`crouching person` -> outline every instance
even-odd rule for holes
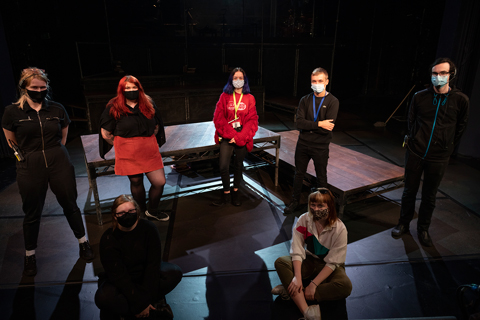
[[[181,269],[176,265],[161,261],[161,241],[159,231],[154,223],[145,219],[140,219],[140,207],[130,195],[121,195],[115,199],[111,210],[112,214],[113,227],[105,231],[100,242],[100,257],[105,273],[99,276],[99,287],[95,296],[95,303],[100,308],[100,319],[139,318],[154,318],[158,316],[173,318],[173,314],[165,299],[165,295],[174,289],[180,281],[182,277]]]

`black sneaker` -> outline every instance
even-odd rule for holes
[[[423,231],[417,230],[418,238],[421,244],[426,247],[430,247],[433,245],[431,237],[429,235],[428,231]]]
[[[160,221],[168,221],[169,219],[169,215],[166,213],[162,211],[160,211],[157,213],[149,213],[148,209],[147,211],[146,209],[145,214],[148,218],[154,219]]]
[[[399,223],[398,225],[393,228],[391,232],[391,236],[394,238],[398,238],[402,236],[403,234],[408,233],[409,233],[409,229],[408,227],[404,225]]]
[[[85,260],[89,262],[93,260],[95,257],[95,255],[88,241],[88,240],[84,242],[79,244],[79,249],[80,247],[79,253],[80,257]]]
[[[24,268],[23,273],[25,276],[34,276],[37,274],[36,259],[35,255],[31,255],[29,256],[25,256],[24,264]]]
[[[296,211],[299,205],[299,202],[297,200],[293,200],[286,208],[285,206],[284,213],[285,215],[292,214]]]

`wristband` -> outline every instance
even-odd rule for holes
[[[312,280],[311,279],[311,283],[312,283],[317,287],[319,286]]]

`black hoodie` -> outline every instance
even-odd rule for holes
[[[418,92],[414,95],[409,109],[408,122],[409,137],[408,146],[411,151],[425,160],[434,161],[446,161],[453,152],[461,137],[466,127],[469,111],[469,101],[468,97],[455,87],[451,87],[451,90],[446,94],[436,94],[432,86],[427,89]]]

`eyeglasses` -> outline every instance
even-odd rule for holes
[[[317,191],[322,194],[328,194],[329,192],[330,191],[326,188],[317,188]]]
[[[434,76],[438,76],[438,75],[442,76],[446,76],[450,74],[450,72],[443,71],[438,73],[437,72],[433,72],[431,73],[433,77]]]
[[[137,210],[135,209],[130,209],[132,210],[118,212],[114,215],[118,216],[122,216],[127,213],[132,214],[137,212]]]

